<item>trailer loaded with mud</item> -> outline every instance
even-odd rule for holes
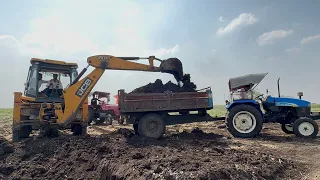
[[[194,122],[198,122],[219,120],[223,120],[225,118],[213,118],[207,114],[207,110],[213,109],[212,92],[210,87],[209,87],[204,89],[193,92],[179,92],[165,91],[161,93],[127,93],[123,90],[118,90],[119,104],[119,112],[127,117],[127,123],[132,124],[136,134],[142,136],[152,138],[160,138],[165,133],[166,125],[181,124]]]

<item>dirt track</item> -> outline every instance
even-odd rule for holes
[[[77,137],[64,133],[56,138],[42,138],[35,135],[19,143],[12,144],[4,139],[1,144],[0,167],[0,179],[122,179],[304,179],[310,179],[315,178],[320,167],[319,158],[320,143],[319,138],[314,140],[303,140],[282,133],[277,124],[266,125],[260,138],[252,139],[240,139],[232,138],[224,128],[223,122],[199,123],[183,125],[168,126],[166,136],[160,140],[147,140],[133,135],[131,127],[123,126],[90,126],[89,131],[89,136],[84,138]],[[198,126],[201,130],[194,128]]]

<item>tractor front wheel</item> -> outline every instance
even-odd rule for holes
[[[294,134],[298,137],[311,138],[315,138],[317,136],[318,132],[318,127],[317,123],[313,120],[309,118],[298,118],[293,124],[293,130]]]
[[[113,121],[113,119],[111,115],[109,114],[107,114],[104,118],[104,120],[107,126],[108,125],[112,125]]]
[[[281,124],[281,127],[282,131],[286,133],[287,134],[294,134],[293,129],[293,125],[291,124]]]
[[[257,108],[254,108],[256,107],[250,105],[242,104],[243,105],[238,105],[229,110],[229,111],[226,118],[227,126],[228,131],[235,137],[245,138],[249,138],[256,137],[260,132],[262,128],[263,124],[263,120],[261,115]]]

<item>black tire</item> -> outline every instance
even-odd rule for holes
[[[151,113],[142,117],[139,122],[138,127],[138,131],[140,135],[144,137],[157,139],[161,137],[162,137],[165,132],[165,124],[164,120],[160,115],[152,113]],[[150,127],[151,126],[153,127]]]
[[[198,112],[200,116],[206,116],[207,114],[207,110],[203,109],[204,110],[199,110]]]
[[[259,111],[254,107],[250,105],[241,104],[243,105],[238,105],[234,107],[227,113],[226,122],[227,128],[230,133],[235,137],[244,138],[252,138],[257,136],[261,132],[263,124],[263,120],[261,115]],[[234,126],[233,124],[233,120],[237,113],[242,112],[242,111],[247,113],[248,115],[252,115],[254,118],[253,122],[255,122],[255,126],[254,127],[251,131],[246,133],[238,131]]]
[[[318,127],[317,123],[313,120],[309,118],[298,118],[293,124],[293,130],[294,134],[298,137],[309,138],[315,138],[317,136],[318,132]],[[310,130],[310,132],[309,133],[305,131]],[[313,130],[311,129],[309,128],[313,128]],[[301,131],[304,130],[305,132]]]
[[[111,116],[109,119],[108,115],[108,113],[105,118],[104,116],[104,120],[106,123],[106,125],[112,125],[113,121],[113,119]]]
[[[294,127],[290,124],[281,124],[281,127],[282,131],[286,133],[287,134],[294,134],[293,129],[293,128]],[[288,125],[291,125],[292,127],[290,128],[289,129]]]

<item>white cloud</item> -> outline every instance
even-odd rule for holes
[[[161,48],[155,51],[154,54],[156,56],[162,58],[167,58],[171,57],[178,52],[179,52],[179,46],[178,44],[173,47],[169,49]]]
[[[302,44],[306,44],[311,43],[317,41],[319,41],[320,39],[320,34],[317,35],[306,37],[303,38],[300,43]]]
[[[301,52],[301,48],[293,47],[291,48],[289,48],[284,51],[286,52],[293,53],[297,53]]]
[[[219,21],[223,22],[224,20],[222,16],[220,16],[219,19]]]
[[[263,46],[268,44],[272,44],[276,42],[277,40],[285,38],[294,33],[294,31],[292,30],[273,30],[275,31],[267,32],[259,36],[256,40],[259,46]]]
[[[221,35],[233,32],[234,31],[237,29],[250,25],[254,24],[259,20],[253,14],[247,13],[243,13],[238,16],[238,17],[234,19],[224,28],[222,27],[218,29],[217,34],[217,35]]]
[[[20,42],[23,46],[23,52],[28,53],[35,54],[39,56],[50,56],[56,54],[73,54],[81,52],[90,52],[97,51],[98,47],[89,39],[87,35],[81,33],[72,28],[69,24],[65,23],[62,18],[55,16],[50,17],[36,18],[31,23],[31,32],[24,35]]]
[[[13,48],[18,47],[19,45],[19,41],[17,39],[10,35],[0,35],[0,47]]]

